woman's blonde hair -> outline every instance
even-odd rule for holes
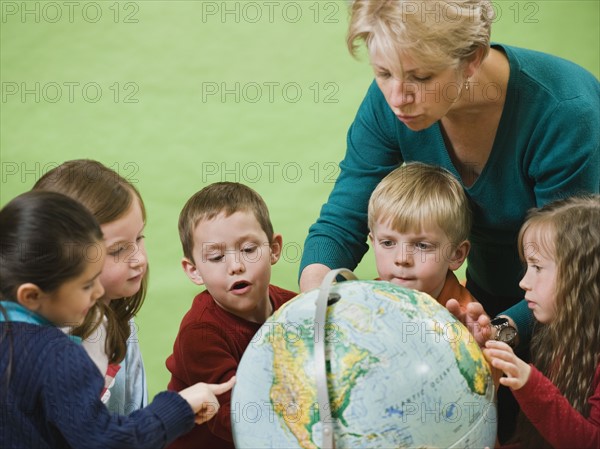
[[[358,39],[364,41],[371,56],[376,53],[381,55],[392,69],[402,73],[403,69],[399,65],[398,54],[408,54],[416,58],[428,68],[434,70],[458,65],[476,53],[479,48],[484,49],[483,58],[489,52],[491,27],[495,15],[491,2],[487,0],[353,0],[351,7],[351,17],[347,37],[347,43],[350,53],[356,57]]]
[[[468,199],[459,181],[448,171],[443,168],[418,162],[410,162],[396,169],[389,174],[380,182],[371,195],[368,207],[368,226],[372,231],[378,222],[382,223],[389,222],[392,228],[400,232],[414,231],[418,232],[423,225],[436,225],[444,231],[451,243],[455,246],[468,239],[471,228],[472,217]]]
[[[145,223],[146,215],[144,204],[138,191],[130,182],[111,169],[94,160],[70,160],[44,174],[34,185],[33,190],[47,190],[62,193],[82,203],[94,216],[101,225],[117,220],[127,212],[136,198],[142,210],[142,215]],[[81,325],[73,329],[72,334],[85,339],[90,336],[102,322],[102,316],[106,316],[108,323],[107,327],[106,350],[110,363],[118,363],[124,359],[126,352],[126,344],[131,332],[129,321],[135,316],[142,306],[146,294],[148,277],[148,269],[142,280],[141,289],[133,296],[110,301],[108,306],[99,300],[90,311]]]
[[[600,234],[597,227],[600,222],[600,195],[590,195],[560,200],[530,212],[519,233],[518,242],[520,255],[523,260],[532,252],[540,251],[547,257],[551,257],[556,264],[556,318],[550,323],[543,325],[537,324],[531,344],[534,365],[552,381],[573,407],[585,417],[589,416],[590,406],[588,401],[595,373],[600,360]],[[518,438],[523,447],[549,447],[530,422],[521,415],[518,428]],[[525,233],[534,235],[539,247],[534,247],[524,239]]]

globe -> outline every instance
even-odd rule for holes
[[[237,448],[382,448],[427,447],[456,448],[494,447],[496,433],[496,413],[494,387],[489,367],[480,349],[467,329],[429,295],[381,281],[350,280],[329,285],[321,323],[315,316],[322,287],[300,295],[287,303],[263,324],[247,348],[238,367],[236,384],[232,393],[231,414],[234,443]],[[324,397],[319,398],[319,381],[324,387]]]

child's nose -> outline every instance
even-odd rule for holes
[[[412,265],[413,255],[409,248],[403,245],[399,245],[395,255],[395,261],[396,265]]]
[[[96,285],[93,299],[95,301],[104,295],[105,291],[105,290],[99,279],[97,278],[95,281]]]
[[[523,277],[519,283],[519,287],[524,290],[526,291],[530,290],[530,287],[528,277],[528,272],[526,272],[526,273]]]
[[[230,274],[235,274],[243,272],[245,268],[244,261],[242,260],[242,256],[238,254],[231,254],[227,259],[228,266],[228,270]]]
[[[147,257],[146,253],[145,248],[142,243],[137,243],[133,245],[133,249],[132,253],[129,257],[127,262],[133,267],[145,266],[147,262]]]

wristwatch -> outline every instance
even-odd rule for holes
[[[511,326],[508,319],[503,317],[497,317],[492,319],[490,323],[496,330],[494,340],[501,341],[506,343],[510,346],[514,348],[516,344],[517,336],[517,330],[515,327]]]

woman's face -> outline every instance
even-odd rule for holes
[[[410,130],[417,131],[426,129],[446,115],[458,101],[463,93],[464,79],[457,68],[451,67],[442,70],[434,71],[428,69],[416,59],[406,54],[400,55],[396,66],[403,69],[400,74],[391,67],[388,59],[384,58],[379,52],[373,52],[370,57],[372,66],[374,70],[377,84],[384,95],[388,104],[394,113]]]

